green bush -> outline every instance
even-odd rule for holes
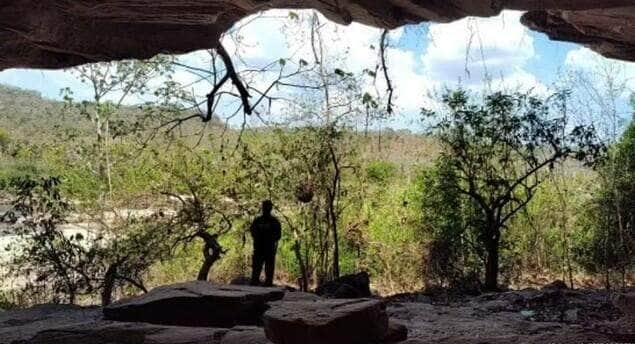
[[[380,160],[376,160],[369,163],[366,169],[366,173],[368,178],[371,182],[378,183],[385,183],[394,177],[397,169],[394,163]]]

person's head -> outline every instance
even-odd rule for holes
[[[262,203],[262,213],[266,215],[272,214],[271,213],[273,208],[273,204],[271,200],[264,200]]]

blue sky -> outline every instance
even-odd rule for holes
[[[396,88],[395,93],[398,116],[389,124],[395,127],[410,127],[418,118],[419,109],[434,102],[430,94],[439,92],[443,87],[460,85],[476,90],[481,89],[487,84],[490,88],[528,89],[548,93],[553,83],[559,80],[562,71],[593,70],[598,64],[611,63],[619,64],[628,89],[635,90],[635,63],[612,62],[579,45],[550,41],[545,35],[530,31],[519,23],[520,12],[504,11],[500,16],[489,18],[469,18],[447,24],[424,24],[397,29],[391,32],[388,53],[388,68]],[[241,37],[242,45],[237,48],[231,39],[226,38],[223,42],[229,51],[239,50],[244,59],[255,64],[269,62],[273,58],[289,56],[300,58],[309,53],[306,42],[301,33],[289,34],[288,12],[281,10],[268,11],[236,33]],[[325,26],[325,41],[334,43],[327,45],[332,56],[344,56],[342,64],[352,72],[373,66],[377,60],[376,52],[370,49],[370,45],[377,45],[381,32],[377,29],[358,24],[346,26],[329,23]],[[91,92],[68,71],[16,70],[0,71],[0,83],[38,91],[48,98],[60,98],[60,88],[70,87],[78,98],[88,98]],[[204,65],[205,53],[195,52],[181,57],[183,61],[193,65]],[[192,79],[191,75],[181,71],[177,78],[185,83]],[[196,91],[202,94],[208,91],[210,85],[200,84]],[[311,15],[302,10],[300,15]],[[624,103],[628,94],[624,93]]]

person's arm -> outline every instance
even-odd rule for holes
[[[280,222],[276,219],[275,220],[274,237],[276,242],[280,240],[281,236],[281,226]]]
[[[251,234],[253,240],[254,237],[255,239],[256,231],[256,220],[253,220],[251,224],[249,230]]]

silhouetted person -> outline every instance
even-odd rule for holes
[[[277,244],[281,236],[281,225],[277,218],[270,214],[274,204],[269,200],[262,201],[262,215],[258,216],[253,222],[250,227],[250,231],[253,239],[254,248],[253,252],[251,285],[260,285],[260,276],[263,264],[265,265],[265,286],[272,286],[275,266],[275,257],[277,249]]]

